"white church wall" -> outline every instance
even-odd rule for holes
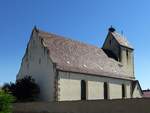
[[[131,84],[126,84],[126,92],[127,98],[131,98]]]
[[[81,99],[80,96],[81,91],[80,90],[80,81],[78,80],[65,78],[61,78],[59,82],[60,85],[59,86],[60,90],[59,95],[61,95],[57,98],[60,100],[80,100]]]
[[[141,98],[142,96],[140,89],[138,85],[136,85],[134,90],[133,93],[132,97],[135,98]]]
[[[97,81],[90,81],[90,79],[87,83],[89,84],[87,84],[88,90],[88,94],[87,92],[88,96],[88,100],[99,99],[104,99],[104,94],[103,93],[104,89],[103,86],[103,82]]]
[[[41,39],[38,37],[36,31],[34,31],[32,36],[29,42],[28,47],[25,54],[24,58],[23,58],[21,66],[19,72],[17,76],[17,80],[18,79],[22,78],[28,75],[32,76],[40,87],[40,94],[39,96],[40,100],[47,101],[53,101],[54,99],[54,72],[53,65],[51,61],[48,56],[46,49],[43,47],[41,43],[42,43]]]
[[[134,78],[134,56],[133,56],[133,51],[129,49],[123,47],[121,47],[121,56],[122,56],[121,63],[124,65],[124,70],[126,70],[128,73],[129,76]],[[128,51],[128,56],[127,56],[127,51]],[[127,58],[128,57],[128,58]]]
[[[109,98],[112,99],[122,98],[122,84],[125,84],[126,88],[127,98],[131,98],[131,93],[130,95],[131,90],[130,90],[131,85],[131,81],[119,79],[117,79],[105,77],[92,76],[84,74],[72,73],[59,71],[59,86],[58,86],[60,90],[59,95],[59,101],[72,100],[80,100],[81,98],[81,88],[80,84],[81,80],[85,80],[87,84],[87,99],[90,100],[100,99],[104,99],[104,89],[103,85],[105,81],[106,82],[109,84]],[[75,92],[72,90],[76,89],[76,91]],[[70,95],[71,93],[70,92],[74,93],[71,95]]]
[[[109,98],[111,99],[115,99],[122,98],[122,88],[121,84],[117,83],[119,84],[115,83],[109,83]]]

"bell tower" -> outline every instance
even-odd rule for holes
[[[134,57],[133,53],[134,49],[133,48],[129,43],[125,37],[116,32],[115,28],[111,27],[108,29],[108,33],[105,41],[102,48],[107,55],[109,57],[121,63],[123,68],[125,68],[126,71],[130,77],[134,77]]]

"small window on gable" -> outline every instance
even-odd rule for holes
[[[35,43],[35,39],[33,39],[33,46]]]
[[[41,64],[41,58],[39,58],[39,64]]]

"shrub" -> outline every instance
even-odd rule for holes
[[[14,97],[10,94],[3,91],[0,91],[0,113],[11,113],[12,111],[12,102],[14,101]]]
[[[39,86],[36,84],[34,79],[30,76],[27,76],[23,78],[16,81],[15,83],[5,84],[2,89],[5,91],[8,91],[12,93],[12,95],[16,97],[17,101],[21,102],[32,101],[36,100],[38,96],[38,95],[40,92]]]

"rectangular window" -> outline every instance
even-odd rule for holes
[[[125,84],[122,84],[122,98],[126,98],[126,89]]]
[[[108,83],[106,82],[104,82],[104,99],[108,99]]]
[[[85,80],[81,80],[81,100],[86,100],[86,81]]]

